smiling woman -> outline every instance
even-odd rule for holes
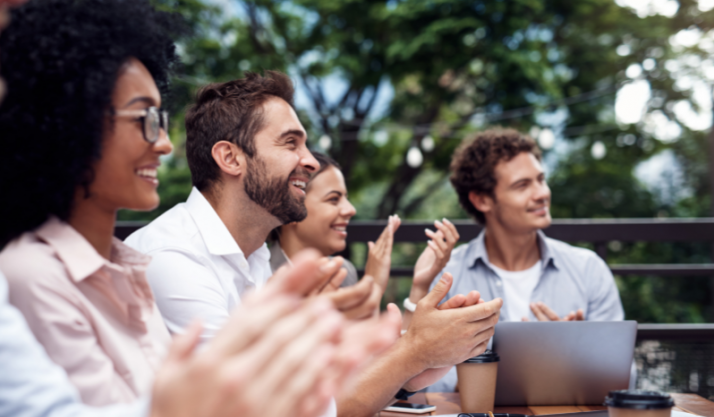
[[[118,209],[151,210],[159,204],[157,172],[159,157],[173,150],[167,135],[168,117],[162,109],[162,92],[167,90],[170,69],[176,60],[172,37],[181,27],[174,16],[154,10],[147,0],[36,0],[14,12],[11,25],[0,39],[0,60],[4,63],[3,72],[11,88],[0,108],[0,178],[0,189],[5,201],[0,207],[0,239],[4,242],[13,239],[0,254],[0,266],[10,285],[10,302],[23,312],[32,330],[54,362],[64,367],[86,404],[101,405],[132,401],[148,391],[170,339],[143,273],[150,259],[112,237]]]
[[[277,228],[271,235],[271,266],[274,271],[300,250],[307,248],[315,248],[324,256],[331,256],[346,249],[347,226],[350,220],[356,213],[354,206],[349,202],[344,178],[338,163],[331,158],[318,153],[312,153],[321,166],[306,188],[305,207],[307,211],[307,216],[303,221],[290,223]],[[358,277],[356,269],[350,261],[345,260],[343,266],[347,271],[347,275],[341,286],[349,286],[357,283]]]
[[[305,207],[308,215],[300,222],[292,222],[275,229],[271,235],[271,268],[275,271],[300,251],[309,248],[317,249],[323,256],[331,256],[346,249],[347,227],[350,220],[356,213],[354,206],[350,203],[344,178],[339,165],[333,158],[317,153],[312,153],[321,166],[314,175],[305,188]],[[387,286],[391,264],[391,256],[394,234],[401,223],[399,216],[390,216],[387,226],[375,243],[370,242],[364,276],[371,276],[377,285],[373,286],[370,302],[377,306]],[[353,286],[358,283],[357,270],[349,260],[344,260],[343,267],[347,272],[341,287]]]

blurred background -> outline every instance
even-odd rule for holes
[[[122,212],[119,220],[148,220],[187,198],[191,185],[184,150],[183,112],[198,87],[210,82],[239,78],[247,71],[280,70],[289,73],[297,87],[296,108],[310,136],[310,148],[333,155],[342,165],[358,219],[383,219],[396,212],[404,219],[432,220],[438,218],[467,219],[448,180],[448,166],[453,149],[470,133],[499,124],[530,133],[544,150],[554,218],[618,218],[711,217],[714,168],[710,151],[714,79],[714,0],[407,0],[371,1],[349,0],[242,1],[222,0],[155,0],[157,6],[183,14],[190,27],[178,46],[184,64],[177,75],[171,103],[173,154],[167,157],[160,173],[161,209],[150,213]],[[648,323],[714,323],[714,277],[617,276],[627,319]],[[714,399],[714,343],[708,339],[694,343],[640,342],[637,355],[640,387],[695,392]],[[608,245],[608,263],[711,263],[713,247],[708,243],[630,243],[613,241]],[[425,245],[402,242],[395,247],[393,265],[412,265]],[[394,279],[386,299],[401,301],[409,291],[409,279]],[[364,263],[365,245],[353,243],[347,253],[358,266]]]

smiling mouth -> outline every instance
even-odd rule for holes
[[[337,232],[339,235],[343,237],[343,238],[347,236],[347,225],[343,224],[341,225],[335,225],[331,226],[331,228],[332,230]]]
[[[532,212],[536,212],[547,211],[548,210],[548,206],[543,206],[536,208],[528,210],[528,211],[534,213]]]
[[[305,189],[307,184],[305,181],[299,180],[291,180],[290,183],[293,186],[297,188],[302,191],[303,195],[305,193]]]
[[[139,177],[152,183],[153,184],[158,184],[157,173],[157,169],[155,168],[139,168],[141,169],[136,169],[135,172]]]

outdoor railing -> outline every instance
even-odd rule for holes
[[[694,219],[562,219],[554,220],[552,225],[544,231],[547,236],[567,242],[583,242],[592,243],[597,254],[607,261],[608,243],[613,241],[626,242],[710,242],[714,245],[714,218],[696,218]],[[639,324],[638,339],[643,340],[707,340],[714,341],[714,324]],[[700,264],[622,264],[610,265],[613,274],[624,276],[631,275],[674,276],[714,276],[714,263],[702,263]],[[386,219],[372,221],[352,221],[348,227],[348,243],[375,241],[386,225]],[[434,228],[431,222],[407,222],[402,224],[395,235],[395,242],[425,242],[424,228]],[[481,230],[480,226],[471,221],[454,221],[463,243],[476,237]],[[145,222],[118,222],[115,235],[122,240],[134,231],[143,226]],[[412,277],[413,267],[392,267],[392,277]]]

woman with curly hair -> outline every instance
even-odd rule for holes
[[[0,254],[0,268],[8,278],[10,300],[24,315],[33,332],[53,361],[64,368],[86,404],[97,406],[132,401],[150,390],[154,376],[171,341],[144,275],[149,259],[112,237],[118,209],[151,210],[159,204],[157,173],[160,158],[173,150],[167,134],[168,123],[160,92],[167,88],[170,69],[177,59],[172,38],[180,26],[170,14],[158,12],[143,0],[36,0],[12,13],[13,23],[0,37],[0,59],[10,91],[0,107],[0,193],[4,196],[0,211],[0,241],[12,240]]]

